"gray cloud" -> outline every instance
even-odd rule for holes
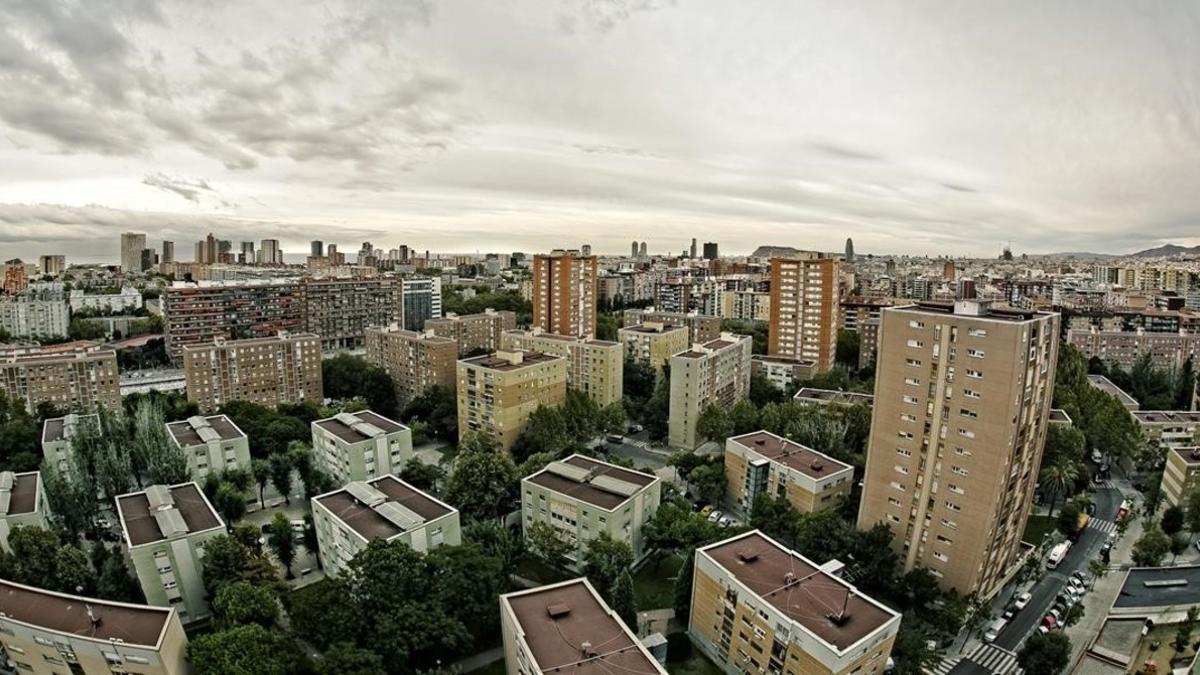
[[[143,184],[173,193],[189,201],[199,204],[202,196],[215,196],[216,192],[205,179],[190,179],[178,177],[172,177],[162,173],[156,173],[145,176],[142,181]]]

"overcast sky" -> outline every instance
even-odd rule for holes
[[[302,252],[314,237],[356,249],[361,241],[447,252],[537,250],[590,243],[599,252],[626,252],[632,239],[647,241],[652,252],[679,251],[695,236],[736,255],[763,243],[835,250],[851,235],[859,252],[992,256],[1009,240],[1017,252],[1080,250],[1127,252],[1167,242],[1200,244],[1200,4],[1192,0],[924,1],[475,0],[275,1],[0,0],[0,257],[64,253],[75,261],[116,260],[118,232],[129,229],[176,241],[179,258],[191,258],[191,242],[210,232],[233,241],[281,238],[287,251]]]

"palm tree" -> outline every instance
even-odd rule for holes
[[[1051,494],[1051,500],[1049,516],[1053,516],[1053,512],[1059,496],[1064,494],[1074,486],[1079,476],[1079,465],[1063,457],[1057,462],[1043,468],[1039,476],[1039,482],[1044,490]]]

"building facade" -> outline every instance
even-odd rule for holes
[[[803,445],[766,431],[758,431],[726,439],[724,460],[728,497],[743,514],[749,514],[758,498],[763,495],[785,499],[801,513],[809,513],[837,507],[840,499],[849,497],[853,483],[853,467]]]
[[[141,266],[142,260],[142,252],[146,247],[146,237],[144,233],[125,232],[120,235],[120,265],[122,273],[139,273],[143,271]]]
[[[623,401],[623,351],[620,343],[586,338],[545,334],[535,329],[531,331],[506,331],[502,337],[502,349],[508,351],[528,351],[552,354],[561,357],[566,361],[568,389],[582,392],[602,407]]]
[[[430,331],[420,332],[402,329],[395,325],[385,328],[371,328],[366,330],[366,361],[384,369],[391,378],[395,388],[398,403],[402,407],[424,394],[428,387],[438,385],[453,389],[455,385],[455,372],[459,345],[452,339],[435,335]]]
[[[628,327],[650,322],[660,323],[669,326],[684,326],[688,328],[688,344],[708,342],[718,338],[721,332],[720,326],[721,318],[715,315],[705,315],[693,312],[682,312],[660,311],[652,307],[644,309],[626,309],[623,314],[623,326]]]
[[[768,339],[768,355],[783,356],[816,362],[820,373],[832,369],[835,360],[839,302],[839,263],[834,258],[775,258],[771,260],[770,295],[770,315]]]
[[[561,461],[553,461],[542,470],[522,479],[521,492],[522,527],[525,534],[535,522],[551,525],[561,540],[573,546],[568,558],[578,566],[589,542],[605,531],[614,539],[629,544],[636,562],[649,552],[643,536],[643,527],[657,509],[661,500],[661,480],[655,475],[632,470],[576,454]]]
[[[1166,462],[1162,478],[1161,490],[1168,505],[1186,508],[1186,497],[1200,486],[1200,448],[1194,447],[1169,447],[1166,453]]]
[[[70,320],[70,313],[68,303],[61,299],[41,299],[22,296],[0,301],[0,329],[12,336],[37,339],[55,339],[67,336]]]
[[[389,277],[371,278],[335,278],[307,279],[301,284],[305,319],[305,330],[320,337],[322,349],[326,350],[358,348],[363,345],[366,328],[401,323],[404,306],[403,285],[401,279]]]
[[[182,421],[167,423],[166,428],[173,443],[188,458],[189,474],[194,481],[202,481],[210,473],[218,473],[228,470],[250,471],[251,460],[248,437],[225,415],[194,416]]]
[[[339,413],[333,417],[311,422],[313,458],[339,485],[354,481],[367,481],[386,474],[399,473],[414,456],[411,431],[408,427],[371,411],[366,410],[353,413]]]
[[[165,289],[162,296],[164,330],[168,351],[173,360],[181,357],[185,346],[211,343],[219,337],[227,340],[274,336],[281,331],[300,332],[306,324],[302,289],[298,284],[287,282],[254,284],[217,284],[204,286],[177,283]]]
[[[137,289],[130,286],[123,286],[119,293],[89,295],[80,289],[73,289],[69,295],[69,304],[72,312],[77,312],[83,310],[93,310],[116,313],[140,309],[143,305],[143,299],[141,294]]]
[[[653,367],[657,373],[661,373],[674,355],[687,350],[690,344],[688,327],[681,325],[670,325],[659,322],[644,322],[639,324],[623,327],[618,330],[618,340],[624,345],[626,357]]]
[[[748,397],[751,371],[751,336],[723,333],[717,339],[672,356],[670,367],[669,442],[672,447],[695,448],[700,440],[696,430],[697,421],[708,406],[713,405],[727,409]]]
[[[591,338],[595,336],[597,316],[597,285],[598,269],[597,258],[593,256],[583,256],[577,251],[556,250],[547,255],[535,255],[532,266],[533,292],[533,325],[547,333]]]
[[[1200,411],[1135,411],[1131,413],[1141,428],[1146,439],[1167,448],[1195,447],[1200,444]]]
[[[49,516],[50,512],[46,495],[42,485],[40,473],[36,471],[17,473],[10,471],[0,471],[0,549],[8,553],[12,553],[8,538],[12,529],[19,526],[50,529]]]
[[[431,319],[440,319],[442,315],[442,300],[441,281],[440,277],[423,278],[419,277],[403,279],[403,324],[405,329],[413,331],[424,331],[425,322]]]
[[[48,419],[44,421],[41,443],[45,462],[52,466],[62,475],[69,475],[74,469],[72,454],[72,439],[85,425],[97,430],[100,424],[99,415],[71,413],[63,417]]]
[[[1200,354],[1200,334],[1182,331],[1175,332],[1153,332],[1142,328],[1132,331],[1100,330],[1093,327],[1085,329],[1071,329],[1067,331],[1067,342],[1078,349],[1088,358],[1097,357],[1106,362],[1117,364],[1128,371],[1140,357],[1149,352],[1153,365],[1157,368],[1167,370],[1178,368],[1189,359],[1195,361]]]
[[[518,352],[499,351],[494,354],[464,359],[457,361],[457,382],[456,387],[459,440],[474,432],[484,433],[497,441],[503,449],[510,449],[522,430],[529,416],[539,405],[554,406],[562,403],[566,396],[567,364],[564,358],[538,352]]]
[[[31,415],[40,403],[47,402],[60,408],[74,411],[89,410],[101,406],[115,410],[120,408],[121,401],[116,353],[112,348],[89,342],[76,342],[60,345],[0,350],[0,388],[12,399],[23,401]]]
[[[516,329],[516,313],[505,310],[494,310],[489,308],[481,313],[460,316],[451,312],[441,319],[431,319],[425,322],[425,330],[432,331],[435,335],[452,339],[457,343],[459,356],[473,355],[477,353],[498,351],[501,347],[503,331]]]
[[[892,529],[894,547],[906,568],[927,567],[945,588],[989,597],[999,589],[1020,559],[1022,532],[1032,506],[1049,419],[1058,346],[1059,314],[994,309],[983,301],[961,301],[951,305],[922,302],[883,311],[879,361],[859,523],[861,529],[883,521]]]
[[[214,538],[225,533],[225,525],[196,482],[172,486],[152,485],[142,491],[116,497],[118,517],[123,531],[127,554],[148,604],[161,607],[174,607],[183,623],[191,623],[211,615],[202,579],[202,560],[204,546]]]
[[[390,474],[386,474],[369,481],[351,481],[342,488],[311,498],[312,510],[322,568],[329,577],[337,577],[343,573],[352,559],[374,539],[403,542],[415,551],[423,553],[443,545],[461,545],[460,517],[457,510]]]
[[[241,340],[227,340],[219,338],[210,344],[184,346],[183,359],[188,400],[197,404],[203,414],[212,412],[228,401],[243,400],[274,407],[281,403],[311,402],[320,404],[323,398],[320,342],[317,336],[309,334],[282,334],[275,337]]]
[[[799,384],[816,376],[817,372],[817,362],[786,357],[755,354],[751,360],[752,373],[761,375],[782,392],[787,393],[796,388]]]

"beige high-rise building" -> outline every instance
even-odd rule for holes
[[[458,346],[458,355],[462,357],[479,351],[492,352],[501,349],[501,336],[504,331],[516,329],[516,313],[505,310],[496,310],[489,308],[481,313],[461,316],[453,313],[448,313],[442,318],[430,319],[425,322],[425,329],[436,335],[454,340]]]
[[[623,351],[620,343],[587,338],[547,334],[535,329],[531,331],[514,330],[505,332],[502,338],[502,349],[540,352],[563,357],[567,363],[567,388],[585,393],[600,406],[621,402],[623,394]]]
[[[657,373],[661,373],[664,367],[669,364],[671,356],[687,350],[690,344],[688,327],[681,325],[670,325],[659,322],[646,322],[624,327],[618,329],[618,339],[624,345],[626,357],[652,366]]]
[[[836,259],[817,257],[815,253],[812,258],[773,258],[771,262],[770,283],[770,316],[767,354],[794,358],[816,362],[819,373],[830,370],[835,363],[839,302],[839,263]]]
[[[696,312],[683,312],[661,311],[652,307],[644,309],[626,309],[623,314],[623,326],[628,327],[646,323],[659,323],[669,326],[683,326],[687,328],[689,333],[688,344],[708,342],[719,337],[721,320],[718,316],[700,314]]]
[[[240,340],[227,340],[220,338],[207,345],[190,345],[182,348],[188,400],[197,403],[202,413],[211,413],[230,400],[245,400],[272,407],[282,403],[309,401],[319,404],[323,399],[320,339],[313,334],[281,334],[275,337]]]
[[[772,673],[782,675],[877,675],[885,672],[902,616],[835,575],[832,568],[817,564],[755,530],[696,550],[692,596],[688,630],[696,645],[727,673]]]
[[[457,409],[460,440],[471,432],[481,432],[493,438],[505,449],[509,449],[517,439],[529,416],[539,405],[552,406],[561,404],[566,396],[567,364],[564,358],[539,352],[499,351],[494,354],[459,360],[457,364]]]
[[[1168,447],[1166,454],[1166,462],[1161,481],[1161,490],[1168,505],[1186,508],[1186,497],[1200,485],[1200,447]]]
[[[383,368],[391,378],[395,388],[398,403],[402,407],[422,395],[430,386],[439,385],[452,389],[455,385],[455,372],[458,353],[458,343],[451,338],[435,335],[432,330],[421,332],[405,330],[396,325],[385,328],[369,328],[365,333],[366,359],[369,363]]]
[[[1060,316],[1055,313],[994,309],[986,301],[960,301],[954,304],[921,303],[887,309],[882,314],[879,363],[859,522],[862,529],[883,521],[892,529],[894,546],[907,570],[917,566],[928,568],[945,588],[989,597],[1000,588],[1019,558],[1021,536],[1031,508],[1049,421],[1058,347]]]
[[[116,410],[121,404],[118,368],[115,349],[92,342],[74,342],[60,345],[37,347],[20,347],[0,351],[0,387],[10,398],[24,402],[27,410],[33,414],[39,403],[47,402],[72,411],[83,411],[102,406]]]
[[[598,264],[595,256],[583,256],[577,251],[554,250],[548,255],[535,255],[533,262],[532,276],[533,282],[533,325],[547,333],[594,338],[596,329]]]
[[[670,365],[669,443],[672,447],[695,448],[699,440],[696,429],[697,420],[708,406],[714,405],[728,409],[748,397],[751,372],[751,356],[752,340],[750,336],[722,333],[718,339],[691,348],[672,357]]]
[[[10,666],[21,674],[56,675],[67,673],[86,675],[111,675],[115,673],[136,673],[140,675],[188,675],[192,670],[186,659],[187,639],[178,613],[174,608],[154,607],[57,593],[0,579],[0,642]]]

